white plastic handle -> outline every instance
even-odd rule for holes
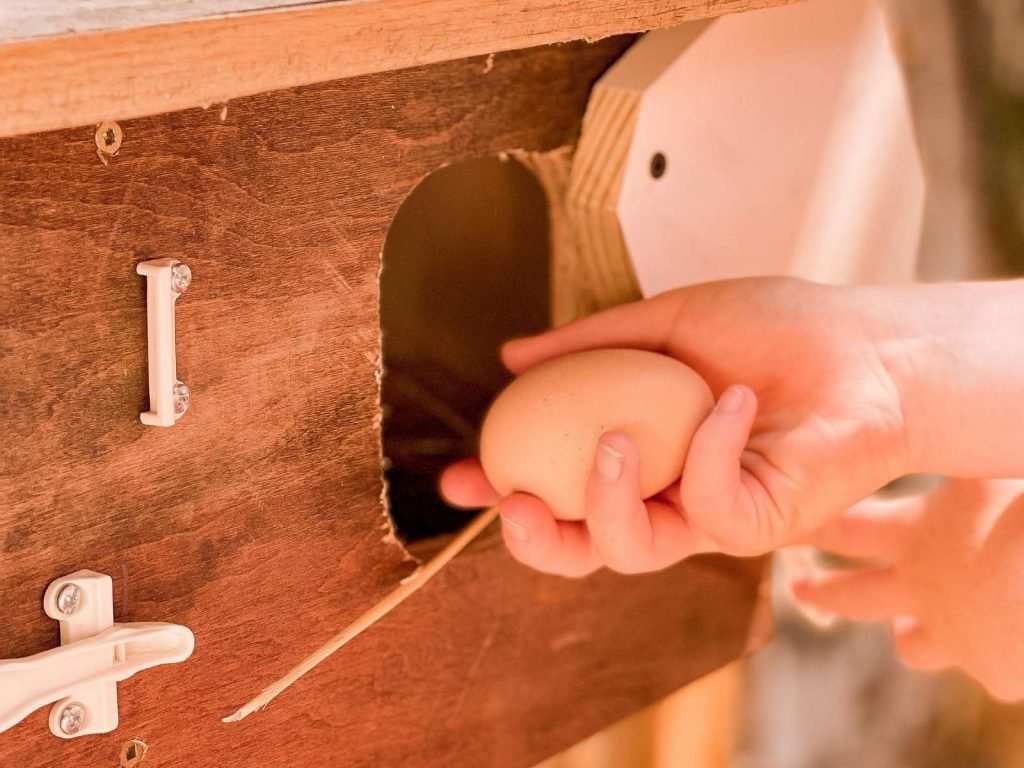
[[[190,400],[189,387],[177,379],[176,369],[175,306],[177,300],[191,282],[191,272],[187,266],[175,259],[167,258],[138,263],[136,272],[146,277],[147,291],[148,376],[149,382],[150,410],[140,414],[141,423],[153,426],[173,426],[186,411]]]
[[[181,662],[189,658],[194,648],[194,636],[187,627],[164,623],[112,623],[112,584],[109,576],[87,571],[80,571],[52,582],[44,598],[44,606],[48,615],[61,621],[61,647],[18,659],[0,660],[0,732],[8,729],[42,706],[54,703],[49,719],[50,730],[54,735],[65,738],[112,731],[118,725],[118,713],[116,683],[153,666]],[[77,590],[73,608],[69,614],[58,606],[59,595],[65,587]]]

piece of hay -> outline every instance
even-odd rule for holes
[[[266,708],[273,699],[331,655],[357,637],[388,614],[423,586],[496,519],[499,509],[495,506],[480,513],[435,556],[405,579],[390,593],[360,616],[348,626],[234,713],[222,719],[224,723],[238,722],[254,712]]]

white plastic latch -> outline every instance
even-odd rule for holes
[[[188,408],[191,394],[188,386],[176,378],[175,302],[191,283],[192,275],[188,266],[174,259],[166,258],[138,263],[136,272],[146,277],[147,285],[148,376],[149,384],[150,410],[140,414],[141,423],[153,426],[173,426]]]
[[[60,623],[61,647],[18,659],[0,660],[0,732],[9,729],[36,709],[52,703],[48,726],[54,735],[63,738],[110,732],[118,726],[117,682],[156,665],[184,662],[194,650],[194,636],[186,626],[162,623],[114,623],[112,582],[109,576],[86,570],[81,570],[56,580],[49,585],[43,600],[45,613]]]

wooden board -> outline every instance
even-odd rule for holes
[[[328,4],[332,0],[77,0],[72,4],[59,0],[5,0],[0,10],[0,41],[10,41],[121,29],[128,29],[237,14],[301,7],[310,7]]]
[[[107,31],[51,36],[13,43],[17,31],[0,34],[0,73],[0,137],[217,104],[243,96],[310,83],[552,43],[609,36],[674,25],[692,19],[778,4],[789,0],[643,0],[619,4],[587,0],[504,0],[498,3],[469,0],[354,0],[340,3],[310,4],[289,9],[203,18],[217,5],[206,3],[181,12],[191,20],[167,24],[146,25],[147,13],[137,9],[110,23]],[[16,30],[54,2],[28,5],[28,18],[10,18],[0,29]],[[254,0],[255,9],[267,5]]]
[[[552,151],[573,141],[591,84],[627,43],[617,39],[509,54],[485,75],[483,58],[296,89],[232,102],[227,112],[198,110],[123,122],[123,147],[107,166],[96,155],[92,127],[0,141],[0,385],[0,658],[24,656],[57,645],[56,626],[41,613],[41,592],[52,578],[83,567],[113,576],[117,621],[173,621],[193,628],[198,648],[186,665],[152,670],[121,684],[119,731],[64,743],[48,734],[44,709],[0,737],[0,766],[115,766],[125,740],[138,736],[150,746],[146,764],[242,766],[528,766],[736,657],[767,636],[757,563],[705,558],[641,579],[602,574],[580,583],[539,575],[513,563],[492,535],[383,623],[295,686],[266,711],[233,726],[219,721],[384,594],[413,567],[386,534],[381,505],[378,412],[378,270],[386,227],[404,196],[428,171],[455,160],[503,150]],[[137,418],[146,403],[144,284],[133,269],[138,260],[179,256],[193,268],[194,283],[178,304],[178,371],[194,390],[191,411],[171,430],[142,427]]]

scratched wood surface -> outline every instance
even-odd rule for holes
[[[63,128],[109,119],[125,119],[212,104],[267,91],[352,76],[574,40],[589,40],[671,26],[689,20],[784,3],[791,0],[636,0],[614,3],[597,0],[356,0],[329,3],[307,2],[285,8],[268,0],[250,0],[251,13],[240,13],[238,0],[209,0],[193,3],[92,0],[92,12],[104,11],[104,22],[92,18],[92,30],[72,34],[91,16],[84,9],[68,10],[68,3],[55,0],[27,3],[23,0],[12,6],[0,4],[0,137]],[[175,14],[177,21],[157,24],[159,12]],[[36,28],[31,36],[18,30]]]
[[[642,0],[625,5],[589,0],[538,0],[526,6],[521,0],[502,3],[471,3],[466,0],[309,0],[74,0],[6,0],[0,7],[0,43],[48,37],[64,37],[102,31],[129,30],[184,21],[200,21],[234,15],[276,12],[280,21],[287,21],[289,10],[304,9],[317,12],[324,6],[366,5],[383,20],[398,24],[402,15],[408,21],[429,22],[457,30],[459,19],[475,5],[491,6],[480,11],[508,21],[527,14],[533,18],[520,18],[515,28],[535,34],[545,28],[562,29],[570,35],[581,26],[628,25],[644,19],[651,28],[674,24],[676,14],[711,16],[793,0]],[[508,30],[494,29],[491,37],[507,44],[494,50],[510,50]],[[359,18],[358,10],[342,10],[352,18]],[[612,27],[604,30],[606,35],[616,31]],[[405,11],[400,15],[393,12],[400,7]]]
[[[573,141],[591,84],[628,42],[620,38],[505,54],[486,75],[482,58],[289,90],[232,102],[227,110],[197,110],[123,122],[124,143],[107,166],[96,155],[92,127],[0,140],[0,629],[0,658],[22,657],[57,645],[56,625],[41,613],[42,590],[56,576],[86,567],[113,576],[117,621],[173,621],[193,628],[198,647],[187,664],[148,671],[120,685],[120,728],[111,734],[64,742],[48,734],[43,709],[0,737],[0,766],[115,766],[125,740],[137,736],[150,745],[146,763],[165,766],[528,766],[725,663],[766,637],[757,562],[706,559],[643,578],[601,574],[580,583],[545,577],[512,563],[494,535],[482,541],[414,599],[259,714],[232,726],[219,721],[389,590],[413,566],[386,534],[381,503],[377,381],[379,260],[386,228],[402,199],[423,175],[447,162],[502,150],[550,151]],[[178,256],[193,268],[194,283],[178,303],[178,372],[193,389],[193,407],[173,429],[143,428],[137,418],[147,402],[144,284],[133,269],[138,260]]]
[[[6,0],[0,7],[0,40],[21,40],[44,37],[132,28],[208,18],[232,14],[284,9],[294,7],[324,5],[332,0],[75,0],[74,4],[61,0]]]

